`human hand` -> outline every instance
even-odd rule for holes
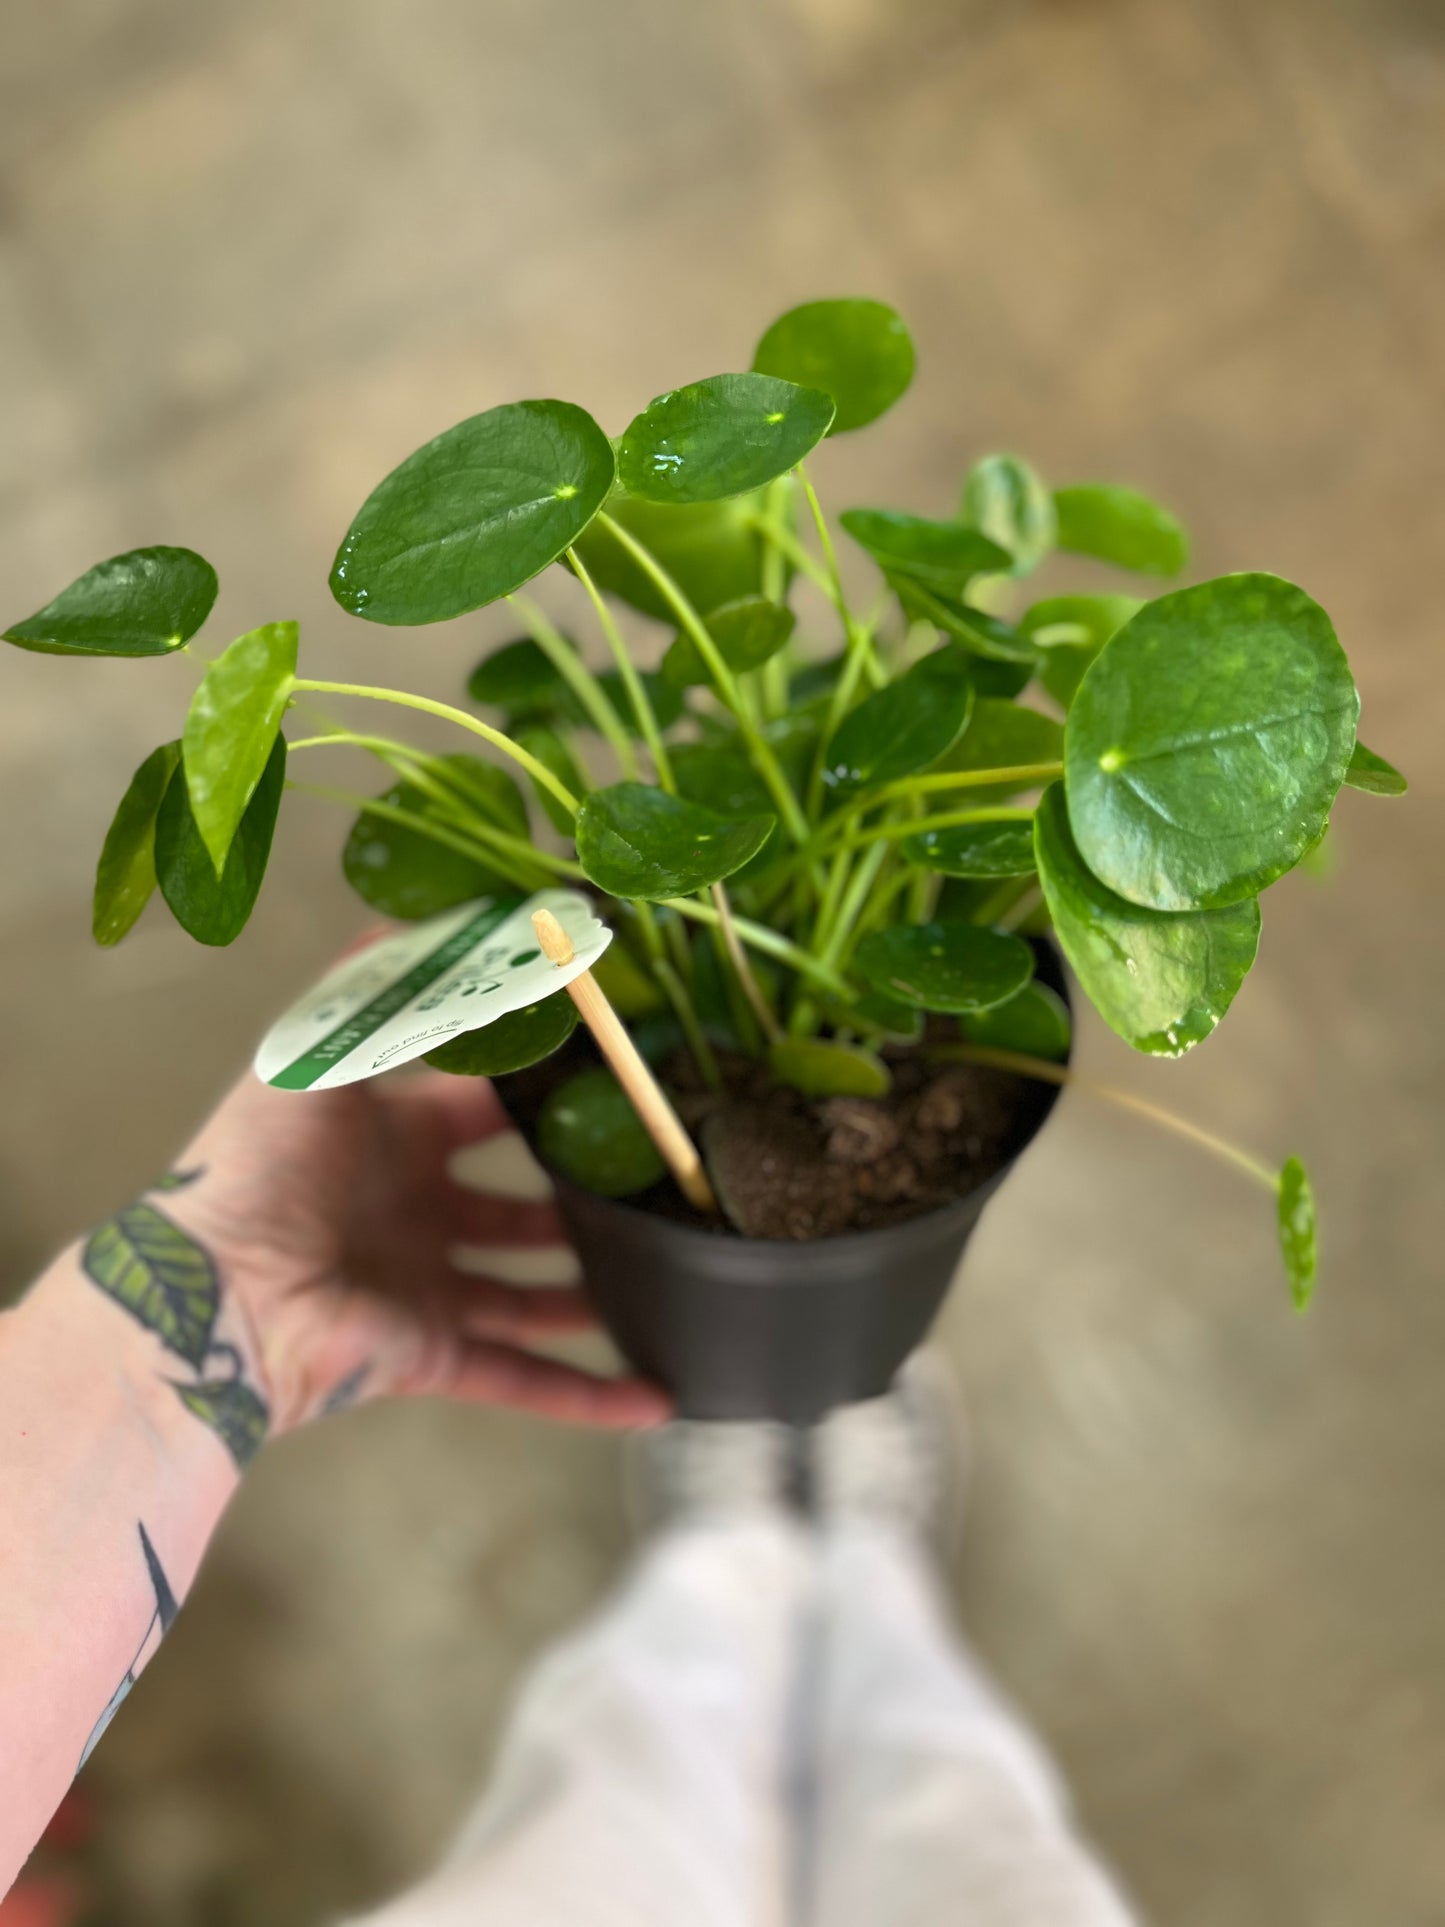
[[[521,1287],[463,1272],[453,1262],[459,1244],[541,1248],[562,1242],[551,1203],[481,1194],[452,1180],[448,1164],[455,1153],[510,1128],[499,1101],[486,1080],[424,1072],[303,1095],[273,1090],[249,1074],[230,1092],[194,1139],[153,1205],[209,1254],[219,1277],[225,1314],[216,1328],[251,1356],[273,1434],[361,1399],[387,1394],[430,1394],[517,1406],[551,1417],[608,1426],[656,1423],[670,1411],[665,1394],[639,1380],[600,1378],[528,1349],[531,1342],[592,1324],[582,1293],[571,1287]]]

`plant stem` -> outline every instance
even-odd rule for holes
[[[636,779],[638,768],[632,742],[599,681],[567,639],[555,627],[537,604],[519,591],[506,598],[521,616],[531,636],[577,697],[596,727],[613,749],[625,778]]]
[[[800,947],[768,927],[734,915],[733,926],[742,942],[748,947],[783,963],[800,975],[810,979],[831,996],[851,1002],[853,994],[841,976]],[[663,904],[680,915],[713,927],[721,927],[721,920],[715,908],[692,899],[669,898]]]
[[[296,691],[347,696],[391,703],[437,716],[454,723],[476,735],[507,756],[550,792],[574,818],[579,806],[576,798],[548,768],[504,733],[450,705],[406,692],[364,685],[299,678],[293,686]]]
[[[480,833],[474,836],[450,829],[436,820],[375,799],[366,798],[327,786],[287,780],[286,788],[348,806],[362,814],[374,816],[470,858],[479,864],[495,864],[500,854],[516,865],[516,880],[529,888],[540,887],[534,876],[539,875],[544,884],[549,872],[577,879],[584,878],[579,866],[499,835],[498,842],[515,845],[513,850],[491,849]],[[525,850],[525,860],[514,852]],[[533,877],[522,874],[529,869]]]
[[[801,845],[808,837],[810,825],[772,750],[746,709],[732,673],[699,615],[673,579],[632,534],[603,511],[595,518],[646,573],[697,647],[718,692],[735,716],[755,770],[768,788],[791,840]]]
[[[1024,821],[1032,818],[1032,810],[985,806],[979,808],[940,813],[873,825],[837,842],[836,848],[843,851],[864,848],[881,841],[894,841],[925,832],[995,821]]]
[[[804,546],[793,531],[763,515],[745,517],[745,525],[759,533],[777,554],[788,561],[814,584],[834,607],[838,607],[838,592],[834,581],[828,572]]]
[[[842,670],[833,688],[808,786],[807,805],[809,815],[816,817],[821,801],[827,746],[851,703],[864,668],[876,669],[871,634],[850,614],[828,525],[804,464],[800,462],[795,468],[809,505],[834,591],[833,598],[844,627],[845,655]]]
[[[1063,765],[1060,761],[979,770],[937,771],[898,779],[882,787],[869,799],[868,807],[942,790],[979,787],[1005,783],[1021,788],[1031,788],[1063,776]]]
[[[631,704],[636,721],[653,761],[659,783],[665,791],[675,795],[676,787],[670,762],[646,687],[632,661],[625,642],[608,607],[574,548],[568,548],[565,556],[592,604]]]
[[[696,1010],[678,973],[670,961],[664,957],[653,960],[654,974],[668,996],[704,1082],[713,1090],[722,1088],[722,1079],[714,1052],[703,1030]]]
[[[733,968],[764,1035],[769,1043],[780,1041],[782,1033],[752,969],[736,928],[729,899],[723,884],[718,882],[712,885],[711,895],[718,914],[720,934]]]
[[[1260,1159],[1186,1119],[1127,1090],[1082,1077],[1066,1067],[1030,1055],[987,1046],[964,1044],[935,1046],[926,1053],[930,1058],[977,1063],[1063,1086],[1072,1084],[1099,1098],[1144,1117],[1186,1139],[1248,1176],[1274,1195],[1279,1195],[1279,1174]]]
[[[822,961],[830,967],[836,967],[840,961],[854,923],[862,912],[882,864],[888,854],[887,845],[880,841],[875,844],[858,864],[841,903],[836,920],[822,951]]]

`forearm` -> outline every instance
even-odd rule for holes
[[[90,1275],[99,1248],[93,1240],[62,1255],[19,1307],[0,1316],[0,1895],[7,1889],[114,1708],[158,1644],[192,1582],[207,1540],[239,1479],[238,1464],[224,1440],[180,1395],[205,1380],[134,1309]],[[119,1278],[103,1272],[122,1291],[138,1274]]]

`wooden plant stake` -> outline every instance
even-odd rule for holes
[[[696,1146],[589,969],[573,979],[566,987],[605,1058],[690,1204],[703,1213],[717,1215],[718,1206]],[[574,960],[573,942],[551,911],[539,908],[531,918],[540,948],[554,965],[563,966]]]

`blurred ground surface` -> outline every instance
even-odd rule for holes
[[[1319,1313],[1302,1325],[1283,1306],[1260,1204],[1177,1144],[1071,1099],[989,1215],[945,1322],[983,1442],[959,1597],[981,1647],[1059,1749],[1089,1824],[1156,1919],[1176,1927],[1403,1927],[1445,1919],[1445,1434],[1438,1252],[1441,1056],[1439,528],[1445,493],[1445,17],[1425,0],[1009,0],[745,0],[684,7],[651,0],[318,1],[57,0],[9,13],[0,128],[0,580],[6,612],[26,612],[95,557],[150,540],[193,543],[222,567],[216,635],[298,614],[311,673],[381,677],[401,647],[421,685],[449,695],[494,622],[401,638],[343,618],[324,584],[335,538],[374,479],[427,434],[501,398],[562,392],[616,427],[658,389],[744,360],[761,325],[795,298],[867,290],[895,300],[917,329],[922,369],[912,398],[871,435],[829,447],[815,466],[835,507],[861,496],[943,513],[972,454],[1016,445],[1057,478],[1126,477],[1175,503],[1197,533],[1197,572],[1268,566],[1306,583],[1334,614],[1365,689],[1365,737],[1412,773],[1410,802],[1341,804],[1332,883],[1293,877],[1268,897],[1263,957],[1223,1035],[1180,1068],[1141,1065],[1091,1027],[1082,1060],[1272,1151],[1305,1150],[1326,1200],[1327,1270]],[[193,1602],[96,1764],[110,1812],[105,1918],[126,1927],[297,1927],[383,1891],[425,1864],[473,1793],[517,1669],[603,1590],[624,1549],[611,1448],[491,1414],[393,1408],[360,1413],[269,1454],[226,1524]],[[185,664],[82,664],[10,653],[1,665],[0,1210],[9,1282],[152,1175],[274,1011],[358,923],[336,869],[337,820],[296,798],[257,919],[233,953],[205,954],[157,919],[113,957],[90,949],[85,904],[98,839],[132,766],[180,722]]]

